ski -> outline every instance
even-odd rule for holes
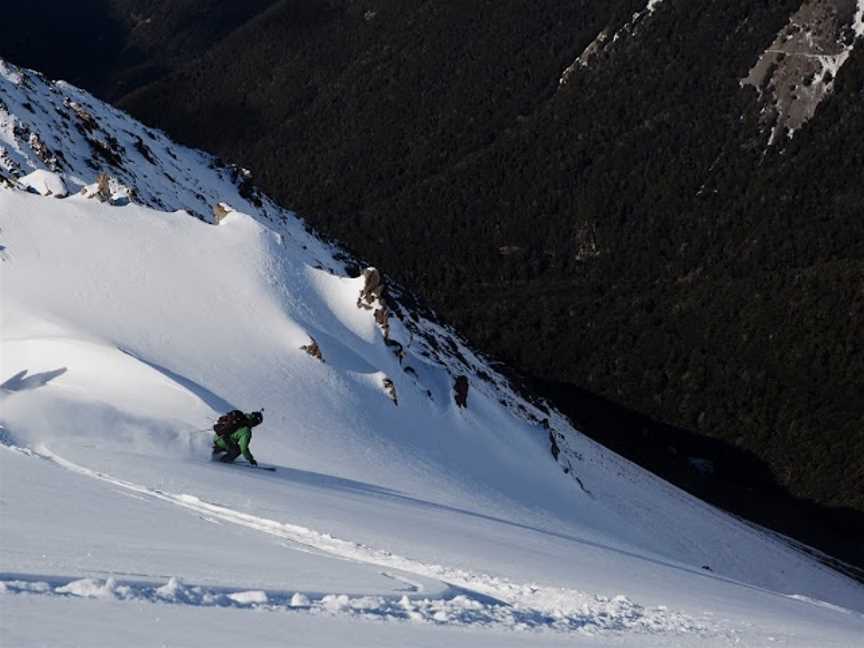
[[[255,466],[247,463],[228,463],[224,465],[226,465],[247,468],[252,469],[263,470],[272,472],[276,472],[276,467],[270,466],[263,466],[259,465]]]
[[[264,466],[260,465],[254,466],[250,464],[246,463],[227,463],[216,460],[210,462],[220,464],[227,466],[239,467],[251,469],[263,470],[271,472],[276,472],[276,467],[270,466]]]

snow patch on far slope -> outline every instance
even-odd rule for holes
[[[599,54],[606,51],[615,43],[624,37],[635,37],[640,24],[645,18],[654,14],[663,0],[648,0],[647,4],[644,9],[633,14],[630,20],[614,31],[609,26],[603,29],[582,52],[579,57],[563,71],[559,79],[559,87],[563,86],[568,83],[579,68],[588,68],[592,59]]]
[[[755,87],[763,103],[761,120],[769,134],[768,145],[774,144],[784,134],[789,138],[815,115],[817,108],[833,91],[836,78],[864,33],[864,0],[805,0],[798,11],[794,13],[769,47],[764,51],[740,85]]]

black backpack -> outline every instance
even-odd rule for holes
[[[247,415],[239,410],[233,410],[219,417],[213,427],[214,432],[221,437],[230,435],[241,427],[248,425]]]

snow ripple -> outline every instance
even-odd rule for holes
[[[231,591],[184,584],[179,578],[173,578],[161,585],[86,578],[62,583],[20,579],[0,580],[0,593],[102,599],[209,607],[258,609],[275,612],[301,611],[321,615],[360,617],[373,620],[414,622],[438,625],[465,626],[526,631],[578,632],[583,634],[628,631],[656,634],[685,633],[712,634],[709,628],[686,617],[662,608],[646,609],[623,596],[597,600],[597,605],[580,613],[546,612],[506,604],[462,589],[452,588],[450,596],[436,599],[409,597],[357,596],[295,592]]]
[[[425,562],[300,526],[238,511],[186,494],[176,494],[126,481],[73,463],[53,453],[44,446],[36,449],[35,454],[73,472],[222,521],[287,540],[301,550],[311,550],[392,570],[436,579],[448,586],[442,598],[431,599],[419,593],[398,598],[377,596],[352,597],[337,593],[317,594],[305,592],[219,592],[198,587],[188,587],[176,578],[157,588],[88,579],[58,585],[41,592],[56,594],[233,607],[264,607],[270,609],[306,609],[314,613],[348,615],[439,624],[586,633],[626,631],[646,633],[715,635],[718,631],[712,623],[671,610],[664,606],[645,607],[622,595],[606,597],[572,589],[514,582],[506,578],[469,570]],[[18,581],[0,581],[0,591],[25,592],[30,590]],[[394,577],[386,571],[382,575]]]

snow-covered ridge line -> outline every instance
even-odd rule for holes
[[[216,157],[174,143],[161,131],[147,127],[82,90],[62,81],[52,82],[36,71],[20,68],[0,59],[0,183],[13,184],[37,170],[65,184],[69,194],[95,187],[98,178],[103,175],[108,185],[97,198],[115,205],[131,201],[164,211],[184,211],[212,223],[217,203],[222,202],[266,222],[296,218],[293,213],[282,209],[255,188],[249,171],[223,162]]]
[[[82,90],[62,81],[53,82],[37,71],[20,68],[0,59],[0,185],[59,198],[78,193],[119,207],[133,202],[166,212],[183,211],[205,222],[217,223],[232,211],[247,214],[278,236],[311,266],[344,276],[349,266],[354,273],[362,266],[334,243],[324,242],[292,212],[281,207],[255,187],[250,172],[205,153],[176,144],[160,131],[147,127]],[[517,394],[506,379],[451,329],[436,322],[434,313],[417,307],[404,290],[382,277],[382,297],[367,304],[371,315],[393,319],[392,333],[385,330],[385,341],[394,354],[405,359],[403,380],[389,376],[396,404],[401,382],[410,381],[425,389],[412,373],[411,355],[445,368],[456,382],[462,375],[471,388],[494,397],[518,418],[537,426],[537,435],[549,436],[551,449],[553,434],[575,434],[565,419],[541,402],[531,402],[527,394]],[[560,460],[561,467],[572,475],[576,458],[565,453]],[[539,427],[546,418],[550,427]]]

